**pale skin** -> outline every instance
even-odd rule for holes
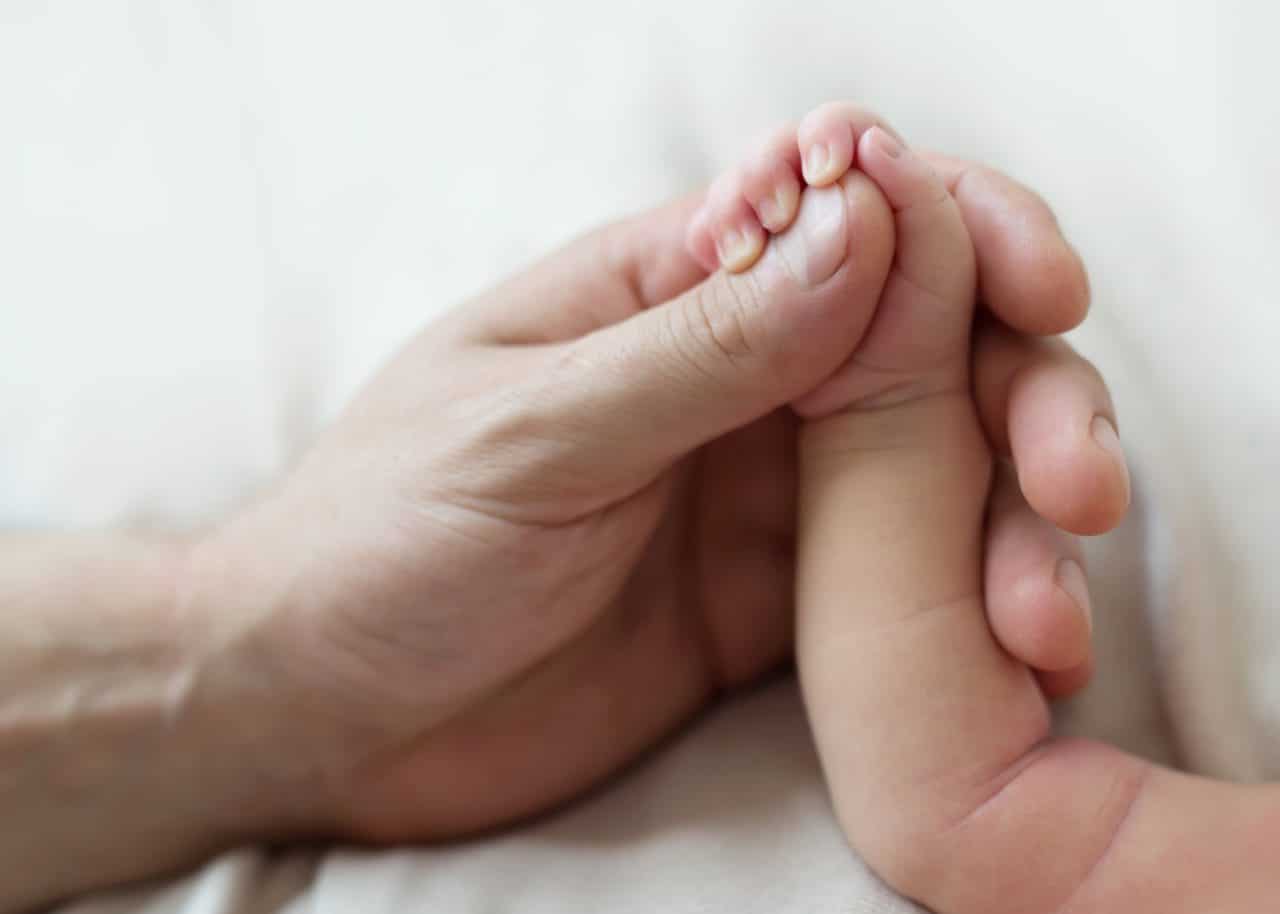
[[[1020,626],[1007,602],[1011,569],[1052,565],[1063,552],[1043,519],[1058,516],[1063,497],[1020,472],[1021,493],[1003,467],[993,481],[993,443],[982,424],[985,363],[970,360],[969,328],[979,277],[975,270],[974,227],[959,204],[962,191],[859,109],[836,105],[821,109],[752,166],[756,171],[850,190],[872,182],[884,196],[874,201],[897,241],[874,321],[845,369],[802,403],[796,648],[799,673],[837,814],[853,846],[891,885],[940,914],[1107,914],[1113,912],[1252,914],[1273,908],[1280,889],[1280,787],[1229,785],[1170,771],[1097,743],[1051,738],[1047,702],[1061,683],[1035,661],[1052,641],[1079,646],[1088,638],[1064,612],[1045,612],[1041,626]],[[777,214],[749,204],[770,190],[735,178],[730,191],[695,221],[690,243],[706,254],[717,229],[738,228],[716,251],[730,269],[747,269],[767,246],[771,228],[741,222]],[[1024,399],[1042,380],[1025,381],[1009,402],[1010,435],[1049,425]],[[1088,436],[1098,416],[1115,419],[1100,399],[1097,415],[1070,415],[1064,436]],[[810,148],[825,143],[828,153],[813,156],[819,171],[810,171]],[[1002,568],[1005,548],[1021,556]]]
[[[384,842],[448,839],[519,821],[579,796],[688,720],[723,690],[755,680],[784,663],[792,652],[797,534],[812,565],[813,511],[797,529],[797,421],[789,403],[815,418],[852,374],[840,369],[861,342],[877,339],[876,309],[893,255],[892,215],[872,180],[840,171],[837,190],[810,191],[818,216],[762,245],[758,261],[715,272],[690,225],[715,210],[699,195],[591,234],[429,328],[384,368],[292,473],[255,504],[201,534],[165,542],[109,533],[8,537],[0,548],[0,897],[6,913],[184,866],[235,842],[313,836]],[[988,439],[1011,456],[1019,476],[996,488],[985,554],[990,622],[1008,650],[1034,668],[1044,692],[1061,695],[1083,684],[1091,662],[1079,594],[1061,586],[1060,562],[1077,556],[1065,530],[1088,532],[1115,524],[1127,498],[1123,458],[1088,434],[1065,442],[1024,417],[1051,415],[1057,428],[1111,415],[1104,385],[1070,349],[1022,335],[1066,331],[1083,317],[1088,289],[1078,261],[1037,197],[992,172],[938,158],[973,238],[977,281],[990,314],[974,340],[975,404]],[[878,777],[832,756],[833,725],[881,686],[846,682],[824,717],[820,669],[804,642],[825,580],[821,562],[801,579],[800,655],[820,742],[846,826],[860,840],[845,797],[852,775]],[[854,582],[878,603],[883,581]],[[829,532],[832,552],[851,541],[843,528]],[[808,470],[803,495],[809,506],[819,475]],[[812,463],[815,434],[807,431],[801,456]]]

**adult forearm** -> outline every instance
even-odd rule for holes
[[[0,912],[19,911],[78,892],[170,870],[235,841],[288,827],[295,798],[272,782],[270,760],[257,748],[266,744],[249,736],[271,727],[262,703],[254,700],[225,669],[230,640],[222,623],[210,614],[189,611],[183,596],[187,547],[114,535],[0,537],[0,822]]]

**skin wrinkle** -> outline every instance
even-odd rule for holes
[[[1130,796],[1123,806],[1109,838],[1101,852],[1064,903],[1053,914],[1072,914],[1072,909],[1077,898],[1090,888],[1092,883],[1105,866],[1126,828],[1132,819],[1154,770],[1150,765],[1144,765],[1128,788]]]
[[[751,334],[748,329],[752,319],[748,316],[760,313],[759,296],[749,279],[727,283],[702,286],[692,298],[694,306],[690,309],[696,318],[695,324],[698,330],[732,369],[740,362],[760,357],[755,346],[750,342]],[[723,298],[728,298],[728,306],[724,304]]]
[[[1003,766],[984,783],[976,805],[957,820],[944,823],[938,835],[944,839],[953,838],[960,841],[965,841],[964,832],[978,823],[985,813],[994,808],[1011,788],[1015,787],[1019,778],[1039,760],[1049,746],[1051,722],[1046,708],[1043,725],[1044,735],[1014,761]]]
[[[94,687],[96,671],[67,647],[68,632],[106,630],[123,614],[151,620],[148,635],[200,657],[200,688],[175,734],[159,698],[138,740],[86,719],[68,742],[49,737],[46,748],[119,761],[84,804],[68,803],[36,771],[0,799],[12,828],[0,830],[0,869],[21,881],[0,880],[0,909],[49,903],[61,895],[189,865],[228,842],[299,834],[401,840],[453,839],[552,808],[620,770],[708,702],[708,662],[698,638],[708,638],[721,659],[741,646],[731,638],[758,631],[770,641],[750,657],[784,658],[789,635],[763,602],[720,590],[725,606],[712,605],[709,581],[731,581],[744,566],[761,574],[757,592],[788,600],[794,568],[759,561],[794,536],[794,500],[779,508],[781,529],[740,527],[721,543],[713,519],[731,518],[765,479],[793,472],[794,456],[780,456],[778,428],[723,444],[733,456],[760,461],[759,475],[713,486],[706,464],[686,485],[663,487],[709,439],[733,434],[781,401],[778,364],[752,358],[725,363],[704,328],[671,320],[678,300],[704,273],[682,249],[689,211],[669,208],[618,225],[610,241],[621,254],[601,254],[600,238],[582,239],[456,312],[404,347],[290,474],[287,497],[258,502],[214,539],[198,536],[209,578],[180,598],[186,625],[173,618],[170,581],[153,594],[148,573],[131,573],[129,543],[111,535],[97,549],[118,572],[108,577],[79,565],[73,537],[55,535],[28,553],[23,537],[0,557],[0,573],[35,566],[30,585],[0,618],[47,618],[50,634],[36,666]],[[755,287],[762,306],[796,307],[745,329],[754,352],[784,354],[793,395],[821,375],[880,291],[863,281],[877,256],[868,207],[850,228],[857,255],[817,287],[783,295],[767,281]],[[373,659],[379,685],[409,695],[448,689],[430,669],[430,650],[407,647],[399,624],[386,624],[381,641],[402,651],[403,662],[383,662],[376,615],[402,619],[433,611],[420,582],[453,578],[458,585],[441,625],[490,616],[492,625],[452,630],[462,657],[498,656],[501,667],[482,671],[508,685],[477,702],[450,708],[448,728],[432,727],[409,705],[382,719],[376,744],[369,739],[372,691],[350,688],[341,671]],[[532,606],[567,603],[586,620],[548,657],[511,634]],[[477,525],[476,536],[452,536],[450,549],[385,534],[418,523],[422,499],[453,503],[452,522]],[[285,594],[296,611],[315,621],[362,609],[360,644],[327,638],[317,624],[293,638],[263,606]],[[542,543],[535,574],[520,556],[490,548],[493,516]],[[563,543],[555,518],[599,520],[589,536]],[[580,598],[586,570],[616,567],[619,578]],[[127,666],[140,633],[121,632],[109,659]],[[556,369],[550,343],[583,356]],[[866,178],[844,203],[875,202]],[[726,367],[711,383],[688,364]],[[95,845],[91,841],[109,819],[116,841]],[[631,284],[618,282],[616,255],[632,266]],[[1015,274],[1026,265],[997,259],[987,266]],[[4,696],[9,702],[31,684],[23,675]],[[695,634],[690,610],[716,623]],[[1039,315],[1060,303],[1034,301],[1024,311]],[[39,843],[21,826],[32,821],[43,829]],[[998,230],[986,243],[1002,254]],[[159,681],[139,667],[139,683]],[[639,541],[639,556],[618,552]]]
[[[963,832],[980,845],[964,850],[980,854],[986,828],[972,834],[987,812],[1023,798],[1007,792],[1034,768],[1049,727],[1047,710],[1030,671],[1015,664],[995,642],[982,603],[983,574],[976,545],[983,529],[992,467],[965,371],[945,385],[948,396],[915,397],[863,412],[856,382],[838,412],[811,423],[802,472],[801,573],[811,576],[800,615],[799,657],[818,742],[838,804],[859,784],[936,774],[935,766],[951,765],[981,773],[978,784],[927,788],[922,803],[943,813],[958,800],[966,813],[956,822],[946,822],[948,835]],[[899,368],[909,389],[930,379],[932,364],[919,366],[914,336],[932,334],[926,353],[937,352],[937,364],[968,366],[969,319],[976,295],[971,244],[961,216],[951,207],[912,210],[934,218],[897,219],[894,271],[884,294],[893,296],[897,323],[877,338],[876,368]],[[876,821],[864,822],[851,836],[906,894],[931,900],[965,874],[934,854],[950,846],[931,831],[939,812],[926,812],[919,847],[908,841],[877,847]],[[901,157],[863,157],[861,164],[888,194],[935,201],[947,198],[937,176],[921,170],[905,150]],[[869,710],[867,741],[884,740],[880,750],[858,750],[840,737],[840,696],[883,687],[896,700],[893,709]],[[940,713],[957,713],[971,729],[959,742],[933,726]],[[956,283],[940,288],[919,278],[944,268],[924,255],[944,251]],[[955,663],[954,695],[938,699],[938,666]],[[833,645],[833,633],[856,626],[865,636],[868,623],[883,626],[880,638],[846,638]],[[937,326],[928,317],[941,313],[958,315],[953,326]],[[865,384],[868,380],[856,352],[848,370]],[[998,726],[1005,705],[1018,728],[1011,733]],[[841,556],[854,542],[866,553],[857,563]],[[878,654],[875,645],[892,634],[897,649]],[[981,890],[967,883],[962,890],[969,902],[982,898]],[[913,658],[905,667],[899,654],[905,651]],[[958,603],[938,597],[960,593]],[[893,598],[860,597],[879,592]]]

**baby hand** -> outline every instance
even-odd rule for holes
[[[1068,485],[1055,493],[1001,474],[990,500],[991,448],[971,390],[969,330],[978,275],[966,226],[945,183],[918,154],[855,110],[843,123],[849,140],[812,159],[836,167],[841,183],[871,180],[893,212],[895,257],[864,339],[844,368],[796,406],[809,420],[801,430],[797,645],[799,670],[820,754],[842,826],[855,848],[894,887],[942,914],[1058,914],[1120,911],[1257,912],[1272,904],[1280,881],[1271,866],[1280,837],[1279,789],[1219,784],[1164,770],[1098,743],[1052,739],[1046,699],[1063,676],[1080,678],[1079,667],[1043,663],[1088,642],[1088,620],[1066,610],[1085,582],[1039,515],[1054,518],[1075,498]],[[1033,571],[1047,562],[1066,602],[1040,604],[1036,614],[1019,616],[1007,589],[1019,565]],[[1114,419],[1107,404],[1079,424],[1105,451],[1114,448]],[[1010,407],[1011,427],[1038,422]]]

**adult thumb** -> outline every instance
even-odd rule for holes
[[[741,274],[718,273],[674,299],[564,345],[555,393],[543,403],[562,413],[560,427],[573,429],[575,455],[587,466],[606,467],[649,478],[700,445],[744,425],[799,397],[829,376],[851,355],[868,327],[891,263],[894,241],[892,213],[878,190],[865,176],[853,171],[834,186],[804,191],[796,221],[784,232],[771,239],[758,263]]]

